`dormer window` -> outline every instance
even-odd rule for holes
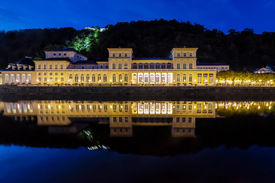
[[[119,57],[121,57],[121,53],[119,53]]]
[[[178,53],[177,56],[180,57],[180,53]]]

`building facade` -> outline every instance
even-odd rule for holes
[[[230,66],[228,64],[218,63],[197,63],[197,69],[212,69],[210,70],[215,69],[217,74],[219,72],[221,71],[225,71],[230,69]]]
[[[17,64],[10,66],[4,71],[2,71],[2,76],[3,84],[10,85],[64,85],[82,85],[86,86],[97,85],[151,85],[151,86],[158,85],[168,86],[175,85],[187,86],[188,85],[214,85],[216,80],[216,69],[197,69],[196,65],[197,61],[196,54],[197,48],[173,48],[169,57],[165,58],[132,58],[133,52],[132,48],[108,48],[109,54],[108,61],[88,61],[86,57],[75,50],[71,48],[65,48],[63,49],[57,49],[49,51],[45,51],[45,59],[32,61],[30,58],[21,59]]]

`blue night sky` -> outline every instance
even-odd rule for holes
[[[252,28],[257,33],[261,33],[264,31],[275,32],[275,25],[273,20],[275,9],[275,1],[271,0],[260,0],[262,1],[252,0],[187,0],[140,0],[136,1],[122,0],[100,0],[96,1],[88,0],[80,0],[76,1],[70,0],[49,0],[45,1],[33,0],[2,0],[0,4],[0,30],[13,30],[31,28],[49,28],[72,27],[79,29],[86,27],[97,26],[104,27],[109,24],[115,24],[118,22],[125,22],[143,20],[163,19],[168,20],[174,19],[185,22],[189,20],[192,23],[197,23],[205,26],[205,28],[212,29],[216,28],[226,33],[231,28],[241,31],[247,28]]]

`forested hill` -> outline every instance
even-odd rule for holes
[[[261,34],[255,34],[252,29],[246,29],[240,32],[230,29],[226,34],[216,29],[210,30],[199,24],[192,24],[189,22],[179,22],[175,20],[168,21],[164,20],[155,20],[151,21],[141,21],[126,23],[118,23],[115,25],[108,25],[106,31],[100,32],[98,27],[94,30],[90,29],[76,30],[74,28],[46,29],[28,29],[16,31],[0,31],[0,69],[4,69],[8,63],[15,63],[21,58],[25,56],[30,56],[37,59],[44,58],[44,54],[43,50],[49,50],[54,48],[67,47],[73,47],[81,52],[92,60],[106,60],[108,56],[107,47],[128,47],[133,48],[135,57],[167,57],[173,47],[198,47],[198,62],[216,62],[230,64],[232,69],[238,70],[247,69],[253,69],[267,65],[275,65],[275,32],[264,32]]]

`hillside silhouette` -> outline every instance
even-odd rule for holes
[[[232,70],[248,70],[269,65],[275,65],[275,52],[274,48],[275,44],[275,32],[265,32],[256,35],[252,29],[247,28],[239,32],[234,29],[229,30],[225,33],[216,29],[210,30],[199,24],[187,22],[179,22],[175,20],[168,21],[161,19],[160,20],[128,22],[120,22],[115,25],[107,25],[105,31],[100,32],[98,26],[94,29],[89,29],[77,30],[73,28],[61,28],[29,29],[10,31],[0,31],[0,69],[4,69],[8,63],[15,63],[21,58],[25,56],[30,56],[36,59],[44,58],[44,50],[48,50],[63,47],[73,47],[85,55],[91,60],[107,60],[108,56],[107,47],[128,47],[133,48],[135,57],[167,57],[173,47],[198,47],[197,61],[201,63],[216,62],[230,64]]]

